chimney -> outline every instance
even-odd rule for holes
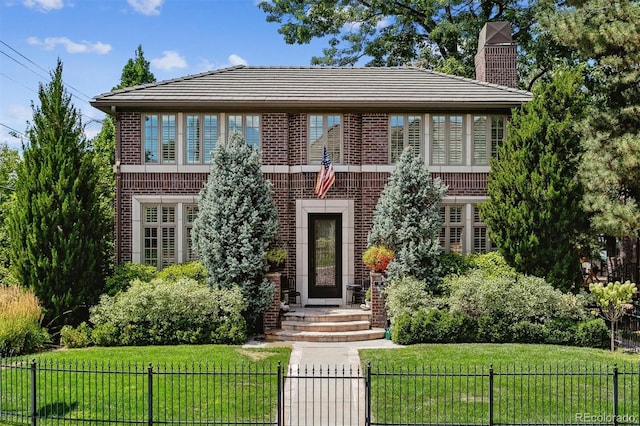
[[[518,78],[516,64],[516,46],[512,39],[510,22],[487,22],[480,32],[477,53],[475,57],[476,79],[480,81],[514,88],[518,88]]]

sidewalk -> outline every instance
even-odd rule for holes
[[[284,388],[284,425],[291,426],[329,425],[334,426],[365,425],[365,395],[364,372],[360,366],[358,350],[366,348],[393,348],[402,347],[388,340],[381,339],[368,341],[319,343],[311,342],[290,342],[292,350],[288,371],[286,372]],[[263,344],[268,347],[269,343]]]

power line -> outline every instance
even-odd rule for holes
[[[15,49],[0,39],[0,43],[6,46],[21,57],[38,68],[46,73],[50,73],[47,70]],[[37,73],[27,66],[3,51],[1,49],[0,52],[14,61],[32,72],[45,80],[48,78],[41,75],[42,74]],[[87,102],[91,97],[73,86],[63,81],[66,87],[68,87],[85,98],[83,101]]]
[[[16,134],[16,135],[20,135],[21,137],[25,137],[27,136],[23,133],[9,126],[2,123],[0,123],[0,126],[2,126],[8,129],[12,132]]]

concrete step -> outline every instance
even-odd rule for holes
[[[357,310],[353,309],[348,311],[344,310],[341,312],[327,312],[319,311],[317,312],[306,309],[307,310],[290,312],[284,314],[283,321],[315,322],[339,322],[362,321],[370,321],[371,315],[370,311]]]
[[[338,321],[314,322],[291,320],[284,320],[281,324],[282,331],[283,330],[319,332],[338,332],[355,331],[368,330],[370,327],[370,320]]]
[[[266,333],[266,341],[295,341],[318,342],[344,342],[359,341],[383,339],[385,335],[385,330],[380,328],[376,328],[367,330],[349,331],[319,332],[291,330],[272,330]]]

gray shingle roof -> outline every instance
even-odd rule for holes
[[[204,109],[210,108],[280,110],[301,109],[348,109],[381,110],[397,109],[416,110],[428,108],[454,109],[493,108],[510,108],[531,100],[531,93],[510,88],[412,67],[343,67],[268,67],[238,66],[120,90],[97,95],[90,103],[95,107],[107,112],[114,106],[122,110],[184,108]]]

